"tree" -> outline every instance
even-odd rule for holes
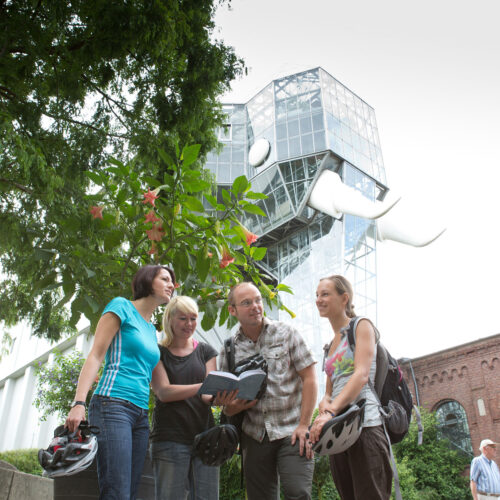
[[[135,173],[161,184],[171,165],[164,157],[177,157],[176,145],[199,144],[198,164],[189,166],[193,171],[199,167],[206,153],[217,145],[214,128],[224,120],[217,98],[245,68],[231,49],[213,38],[215,0],[184,0],[180,2],[133,0],[18,1],[0,0],[0,215],[0,263],[3,275],[0,316],[8,326],[24,318],[32,323],[35,334],[54,339],[73,328],[81,314],[95,316],[92,297],[109,295],[107,283],[98,280],[86,250],[108,250],[119,229],[106,222],[110,231],[102,248],[102,236],[89,218],[87,194],[95,187],[87,173],[100,175],[111,156],[123,165],[132,165]],[[111,256],[118,278],[110,281],[115,284],[125,278],[117,269],[122,263]],[[147,256],[136,254],[129,258],[134,265],[145,262]],[[69,317],[64,305],[73,298],[76,302]],[[118,190],[119,202],[123,200],[123,191]],[[125,237],[120,244],[128,245]]]
[[[447,439],[438,439],[438,432],[435,415],[421,408],[422,421],[424,426],[423,444],[419,446],[417,439],[418,430],[415,421],[411,423],[409,432],[403,441],[393,446],[393,450],[396,458],[400,475],[402,495],[405,500],[466,500],[470,498],[467,478],[464,477],[463,472],[469,461],[468,457],[460,454],[451,448]]]

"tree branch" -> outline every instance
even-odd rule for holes
[[[77,125],[86,127],[91,129],[97,132],[104,133],[106,136],[119,138],[122,139],[129,139],[130,137],[129,135],[119,134],[115,134],[103,131],[103,130],[88,123],[78,121],[68,117],[55,116],[45,111],[42,111],[42,114],[56,120],[61,120],[65,121],[70,122]]]
[[[1,177],[0,178],[0,182],[3,182],[12,185],[21,191],[25,192],[25,193],[33,195],[35,193],[31,189],[27,187],[12,180]]]

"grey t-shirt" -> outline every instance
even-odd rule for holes
[[[347,383],[354,370],[354,354],[349,345],[347,335],[344,334],[335,352],[325,360],[325,372],[332,382],[332,399],[334,399],[342,390]],[[381,425],[382,423],[378,407],[378,403],[368,384],[365,384],[356,400],[366,399],[366,404],[364,418],[363,427],[369,427]],[[376,367],[376,351],[377,347],[376,345],[373,360],[370,369],[369,379],[374,382]]]
[[[152,421],[151,441],[170,441],[185,444],[192,444],[195,436],[199,433],[214,425],[214,421],[211,412],[210,406],[204,403],[200,396],[196,395],[185,400],[165,403],[160,402],[156,397]],[[166,347],[160,346],[160,359],[165,367],[171,384],[188,385],[202,382],[206,376],[206,362],[218,355],[217,351],[208,344],[201,342],[196,347],[193,352],[186,356],[177,356],[171,353]]]

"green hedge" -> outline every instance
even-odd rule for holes
[[[20,450],[8,451],[0,453],[0,459],[13,465],[20,471],[22,472],[41,476],[43,471],[38,461],[38,449],[22,449]]]

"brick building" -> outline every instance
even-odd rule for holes
[[[415,401],[421,406],[436,413],[442,434],[450,439],[453,445],[471,455],[478,455],[478,449],[481,439],[488,438],[500,443],[500,334],[498,334],[410,360],[406,358],[400,361]],[[500,466],[500,457],[496,458]]]

